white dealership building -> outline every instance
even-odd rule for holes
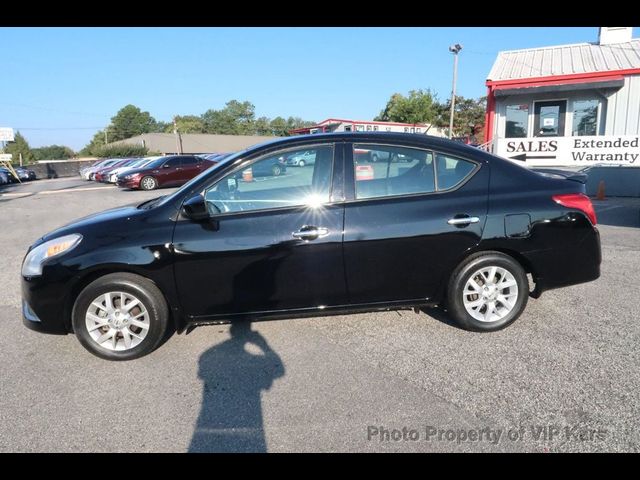
[[[486,135],[487,147],[497,154],[529,166],[581,167],[598,164],[640,166],[640,38],[633,39],[633,27],[600,27],[597,42],[554,46],[500,52],[487,78],[487,94]]]

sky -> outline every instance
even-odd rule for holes
[[[0,43],[3,47],[3,74],[0,78],[0,127],[12,127],[22,133],[33,147],[53,144],[66,145],[77,151],[88,143],[96,131],[104,128],[119,109],[128,104],[133,104],[150,113],[156,120],[169,121],[174,115],[201,114],[210,108],[220,109],[231,99],[254,103],[257,117],[296,116],[308,120],[320,121],[331,117],[370,120],[381,111],[392,93],[406,94],[413,89],[430,89],[443,101],[451,94],[453,56],[448,50],[449,44],[460,43],[463,47],[459,59],[457,94],[468,98],[486,95],[485,79],[499,51],[544,46],[597,41],[598,27],[564,27],[356,28],[319,28],[315,27],[287,28],[115,28],[86,28],[0,28]]]

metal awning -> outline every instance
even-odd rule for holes
[[[620,88],[624,85],[624,78],[611,78],[595,79],[592,81],[577,83],[551,84],[543,85],[525,85],[520,86],[516,85],[501,86],[497,86],[494,91],[495,96],[498,97],[514,95],[535,94],[541,93],[575,91],[595,89]]]

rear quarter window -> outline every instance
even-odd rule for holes
[[[436,165],[437,189],[439,191],[452,189],[464,182],[476,169],[476,164],[470,161],[439,153],[435,153]]]

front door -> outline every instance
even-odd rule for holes
[[[178,155],[167,159],[158,169],[154,170],[154,175],[158,181],[159,185],[165,187],[181,185],[181,170],[182,160]]]
[[[479,243],[487,213],[489,175],[487,166],[470,160],[427,150],[372,144],[354,144],[350,152],[375,151],[379,153],[378,161],[373,164],[368,156],[356,155],[352,170],[346,162],[347,185],[355,185],[355,190],[346,192],[344,245],[345,267],[350,303],[360,304],[431,300],[446,280],[445,276],[468,250]],[[360,174],[365,168],[368,174]]]
[[[555,101],[536,102],[534,112],[534,135],[538,137],[551,137],[564,136],[566,107],[566,100]]]
[[[313,309],[346,303],[346,289],[342,255],[343,207],[341,203],[331,204],[331,192],[334,157],[334,145],[325,145],[273,152],[238,170],[228,174],[205,189],[205,199],[211,216],[210,221],[199,223],[182,218],[177,221],[173,242],[175,254],[175,272],[181,303],[187,315],[193,320],[214,320],[219,317],[296,309]],[[289,170],[279,176],[253,177],[242,174],[250,166],[265,162],[269,164],[286,155],[301,154],[310,149],[317,155],[314,166]]]

